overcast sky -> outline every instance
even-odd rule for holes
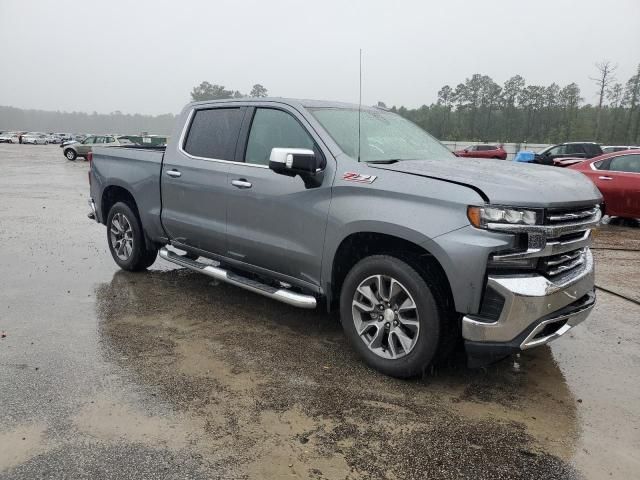
[[[263,83],[271,95],[358,102],[358,49],[364,49],[363,102],[370,105],[381,99],[389,105],[415,107],[433,102],[442,84],[456,85],[474,73],[487,74],[500,84],[517,72],[530,83],[579,83],[586,101],[594,101],[595,89],[587,77],[594,74],[594,63],[606,58],[618,64],[617,78],[625,83],[640,62],[640,0],[563,0],[371,1],[328,0],[314,1],[200,1],[190,0],[174,1],[0,0],[0,105],[51,110],[144,113],[176,113],[189,99],[190,88],[204,80],[248,93],[254,83]]]

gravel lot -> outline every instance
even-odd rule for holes
[[[640,470],[640,306],[622,296],[640,301],[640,228],[608,224],[596,232],[598,270],[599,302],[591,318],[565,338],[482,370],[468,370],[461,355],[419,380],[401,381],[382,376],[364,366],[348,347],[334,318],[321,311],[298,310],[158,261],[148,273],[132,274],[118,270],[107,250],[105,228],[87,220],[87,162],[66,162],[58,146],[0,145],[0,214],[0,329],[7,334],[0,342],[0,479],[68,478],[158,479],[243,478],[383,479],[486,479],[634,478]]]

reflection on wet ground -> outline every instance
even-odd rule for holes
[[[461,354],[419,380],[403,381],[387,378],[365,367],[348,347],[336,319],[322,312],[295,309],[158,261],[148,273],[133,274],[117,270],[106,249],[104,228],[86,221],[86,164],[65,162],[55,147],[0,146],[5,175],[0,178],[0,266],[0,329],[8,333],[0,342],[0,478],[43,478],[313,478],[317,479],[366,478],[506,478],[632,478],[640,469],[640,387],[637,380],[640,369],[640,306],[601,291],[598,305],[589,320],[550,347],[537,348],[483,370],[468,370]],[[596,233],[599,284],[621,293],[637,293],[638,230],[609,224]]]
[[[212,286],[210,279],[181,269],[139,276],[119,271],[109,285],[102,285],[96,292],[101,344],[105,356],[133,372],[140,385],[181,412],[207,419],[196,442],[204,459],[221,461],[230,467],[245,466],[267,479],[294,471],[303,476],[331,472],[384,478],[391,472],[399,478],[410,478],[421,472],[429,478],[443,472],[456,472],[485,478],[529,478],[534,471],[537,478],[571,477],[573,471],[561,458],[569,458],[576,437],[575,404],[547,348],[521,357],[517,363],[505,362],[481,372],[466,370],[462,357],[422,379],[410,382],[388,379],[362,365],[348,347],[336,321],[325,314],[294,309],[223,284]],[[552,433],[559,438],[546,450],[539,448],[535,436],[545,439]]]

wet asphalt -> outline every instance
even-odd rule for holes
[[[420,379],[402,381],[388,378],[364,366],[349,348],[334,317],[320,311],[298,310],[158,261],[145,273],[120,272],[107,251],[105,227],[87,220],[87,162],[67,162],[57,146],[0,145],[0,329],[6,337],[0,338],[0,479],[229,479],[309,478],[314,479],[566,479],[637,478],[640,467],[640,305],[631,300],[640,300],[640,227],[609,223],[596,232],[597,283],[601,288],[597,308],[586,322],[552,345],[535,349],[480,370],[468,370],[461,353]]]

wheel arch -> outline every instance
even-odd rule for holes
[[[114,205],[119,202],[124,202],[133,210],[141,227],[147,248],[155,248],[154,243],[149,238],[143,224],[137,203],[132,193],[125,187],[118,185],[108,185],[103,191],[101,196],[100,207],[101,218],[106,226],[108,213]]]
[[[411,264],[437,293],[443,303],[442,307],[451,311],[456,310],[450,283],[445,270],[436,256],[418,243],[399,236],[373,231],[360,231],[349,234],[342,239],[331,258],[330,267],[330,272],[327,272],[325,290],[327,298],[327,309],[332,310],[338,307],[341,287],[347,274],[356,263],[367,256],[383,254],[394,256]]]
[[[106,225],[106,223],[108,214],[114,204],[121,201],[128,204],[134,211],[140,221],[140,216],[137,204],[134,197],[128,189],[118,185],[109,185],[103,190],[101,198],[101,217]]]

